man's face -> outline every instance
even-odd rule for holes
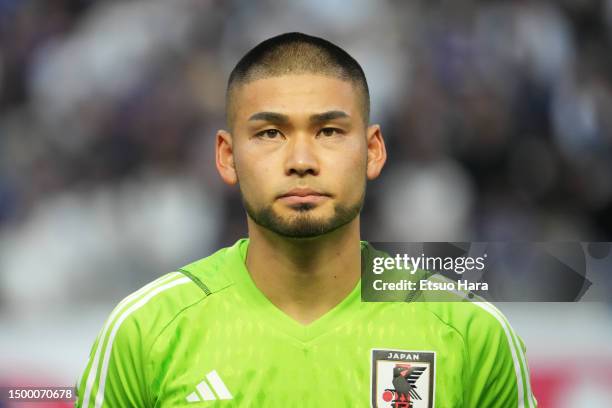
[[[365,123],[360,110],[360,95],[352,83],[329,77],[314,75],[288,75],[252,81],[237,89],[234,98],[234,118],[232,144],[234,165],[245,209],[254,223],[283,236],[297,238],[315,237],[332,231],[350,222],[359,214],[365,195],[367,158],[368,154]]]

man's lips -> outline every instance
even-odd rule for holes
[[[313,204],[321,202],[330,197],[330,195],[322,192],[307,188],[297,188],[289,191],[279,196],[278,199],[289,205],[294,204],[298,204],[311,203]]]

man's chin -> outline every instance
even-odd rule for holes
[[[316,204],[310,203],[299,203],[301,204],[296,204],[288,206],[289,207],[289,211],[302,213],[315,211],[316,207],[317,208]]]
[[[326,220],[309,216],[300,215],[284,219],[277,219],[275,223],[271,225],[263,226],[282,236],[289,238],[303,239],[314,238],[327,234],[335,229],[332,220]]]
[[[245,207],[248,214],[255,224],[281,236],[288,238],[299,239],[310,239],[320,237],[335,231],[351,222],[358,214],[361,206],[328,208],[328,206],[313,205],[312,203],[302,203],[297,207],[290,208],[286,207],[279,208],[269,207],[256,211],[250,206],[245,203]]]
[[[253,218],[254,222],[260,226],[268,230],[286,238],[301,239],[313,239],[327,234],[342,226],[338,222],[333,216],[325,217],[318,217],[311,213],[307,210],[296,210],[290,215],[272,213],[264,214],[260,213],[257,217]]]

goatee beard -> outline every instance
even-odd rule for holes
[[[360,213],[363,203],[363,199],[351,206],[334,205],[334,214],[329,220],[324,220],[314,217],[311,213],[316,206],[310,203],[306,203],[291,207],[296,212],[288,217],[284,218],[279,215],[273,210],[271,205],[267,206],[262,209],[255,210],[243,197],[243,204],[247,213],[255,223],[279,235],[289,238],[311,238],[323,235],[331,232],[349,223]]]

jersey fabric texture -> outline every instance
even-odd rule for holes
[[[360,283],[336,306],[311,324],[302,325],[277,308],[254,284],[245,265],[249,239],[241,239],[233,245],[154,281],[122,300],[111,313],[94,343],[86,366],[77,383],[77,407],[362,407],[378,406],[399,407],[472,407],[487,408],[536,407],[531,390],[524,346],[500,311],[487,302],[361,302]],[[423,406],[424,396],[409,392],[414,397],[411,403],[391,402],[388,390],[380,398],[373,383],[373,350],[402,350],[412,353],[426,351],[435,356],[435,374],[432,378],[430,402]],[[368,243],[361,241],[362,256],[369,256],[375,251]],[[404,375],[406,365],[396,364]]]

